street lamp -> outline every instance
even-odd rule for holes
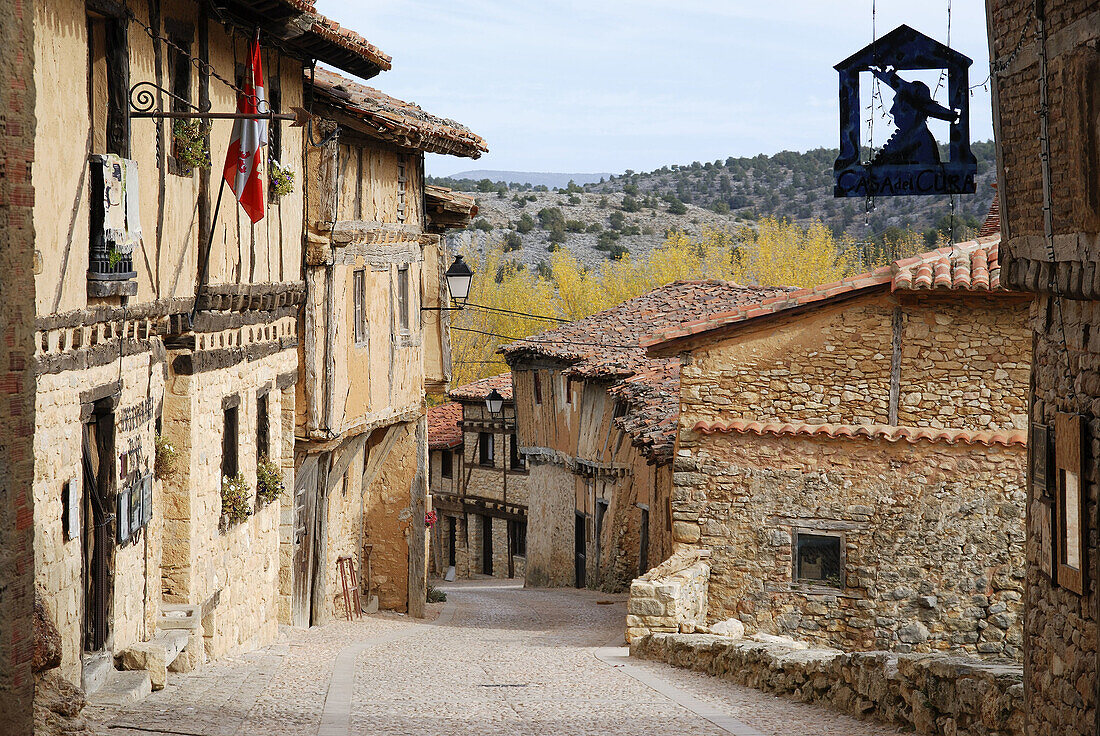
[[[459,311],[464,309],[469,293],[474,273],[464,261],[462,255],[456,255],[454,261],[444,275],[452,301],[458,306],[450,307],[421,307],[421,311]]]
[[[500,414],[502,411],[504,398],[498,391],[494,387],[486,397],[485,402],[487,410],[493,415]]]

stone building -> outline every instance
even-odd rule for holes
[[[433,573],[444,574],[453,566],[456,577],[467,578],[478,574],[509,578],[525,576],[528,503],[528,470],[517,441],[511,374],[505,374],[473,382],[449,392],[452,402],[429,409],[432,504],[438,519],[432,531],[431,550]],[[501,396],[501,410],[494,414],[487,409],[486,399],[494,390]]]
[[[501,348],[515,382],[517,424],[521,454],[529,466],[530,519],[526,582],[533,586],[571,586],[618,590],[672,554],[670,496],[679,388],[679,363],[675,359],[649,359],[639,342],[650,332],[692,322],[783,291],[711,281],[675,282],[605,311]]]
[[[1033,341],[1029,492],[1024,637],[1025,698],[1029,733],[1038,736],[1081,736],[1100,732],[1098,609],[1100,602],[1097,505],[1100,492],[1096,461],[1100,451],[1100,350],[1092,333],[1100,326],[1100,167],[1096,103],[1100,89],[1100,7],[1088,0],[988,0],[986,4],[990,47],[1003,241],[1003,279],[1009,286],[1036,294],[1029,318]]]
[[[284,511],[282,620],[302,626],[345,615],[338,557],[353,559],[367,600],[376,595],[382,607],[422,615],[426,584],[427,441],[424,393],[448,383],[450,370],[445,311],[450,299],[443,273],[450,264],[439,232],[468,224],[474,201],[434,187],[431,203],[425,195],[423,155],[427,152],[478,158],[486,149],[483,140],[462,126],[320,68],[313,73],[312,110],[321,119],[316,132],[322,143],[309,146],[307,166],[307,246],[305,256],[306,299],[300,353],[303,369],[298,384],[295,504]]]
[[[782,295],[662,332],[646,341],[651,358],[680,358],[680,412],[672,497],[673,537],[678,546],[709,551],[708,621],[738,618],[751,630],[792,636],[847,650],[947,651],[1007,657],[1019,657],[1021,642],[1020,604],[1023,590],[1024,479],[1030,338],[1025,322],[1031,296],[1001,287],[997,235],[932,251],[844,281]],[[630,617],[633,636],[646,629],[644,617]]]
[[[0,17],[0,106],[5,122],[0,128],[0,223],[0,289],[4,302],[3,338],[0,342],[0,373],[5,401],[0,417],[0,722],[11,736],[26,736],[32,732],[32,701],[35,689],[32,626],[35,568],[35,499],[33,489],[34,462],[32,446],[35,418],[33,356],[34,352],[35,282],[33,276],[35,239],[34,219],[35,195],[30,179],[35,153],[35,86],[30,84],[35,56],[34,8],[30,3],[11,4]]]
[[[303,106],[305,67],[317,59],[367,78],[390,66],[387,57],[354,33],[341,30],[305,2],[232,0],[215,6],[200,2],[38,0],[26,6],[36,25],[33,74],[22,76],[36,91],[33,168],[36,308],[33,362],[36,396],[33,431],[23,433],[34,447],[34,575],[62,637],[61,674],[93,691],[110,674],[115,656],[157,646],[162,603],[182,605],[201,625],[190,630],[188,664],[269,643],[278,631],[280,500],[265,503],[258,486],[262,459],[271,462],[273,485],[292,485],[298,306],[302,298],[303,193],[300,184],[283,197],[270,196],[263,219],[254,225],[228,192],[216,206],[233,121],[217,120],[191,134],[163,115],[234,112],[245,68],[237,66],[258,28],[268,101],[276,114]],[[271,119],[269,156],[304,173],[305,129]],[[240,476],[237,518],[227,514],[225,478]],[[194,149],[208,150],[213,166],[204,169]]]

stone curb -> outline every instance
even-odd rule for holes
[[[348,736],[349,730],[356,661],[360,654],[374,647],[394,642],[414,635],[422,631],[425,627],[447,625],[453,619],[456,607],[452,600],[448,600],[437,618],[430,622],[416,623],[404,630],[396,631],[362,640],[341,650],[334,663],[333,669],[317,736]]]

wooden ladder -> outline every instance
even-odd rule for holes
[[[351,620],[362,616],[359,592],[359,586],[354,565],[354,559],[349,556],[340,556],[337,560],[338,568],[341,579],[346,616],[346,620]]]

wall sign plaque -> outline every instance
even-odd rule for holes
[[[839,74],[840,114],[840,153],[834,165],[834,197],[870,197],[973,193],[975,189],[976,159],[970,149],[969,132],[969,93],[968,70],[972,60],[903,24],[835,66]],[[869,73],[889,87],[894,95],[889,111],[897,130],[870,161],[863,161],[861,154],[861,128],[860,73]],[[937,103],[927,85],[904,72],[915,70],[945,70],[947,75],[947,105]],[[950,123],[949,157],[941,162],[938,146],[927,124],[930,118]]]

